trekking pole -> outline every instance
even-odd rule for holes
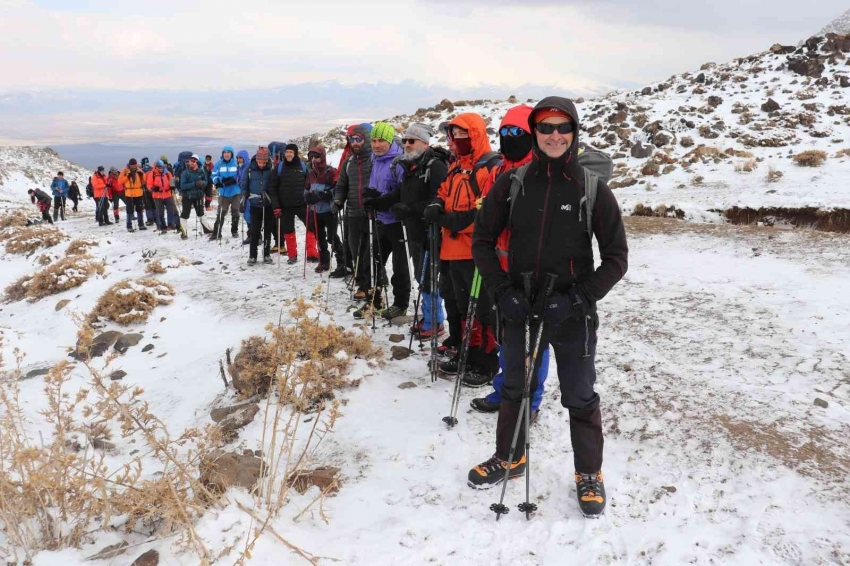
[[[386,309],[388,304],[388,293],[386,288],[389,282],[385,282],[385,276],[386,276],[384,264],[381,247],[381,238],[378,232],[378,221],[375,214],[374,223],[375,221],[375,252],[372,259],[376,261],[376,278],[380,279],[380,291],[378,294],[378,298],[380,302],[382,292],[384,297],[383,307]],[[392,321],[388,319],[386,326],[390,326]],[[376,291],[378,289],[376,283]]]
[[[309,221],[310,217],[309,212],[309,205],[306,205],[305,212],[305,219],[306,217],[305,226],[304,250],[303,268],[302,279],[306,279],[307,254],[308,252],[308,242],[307,242],[310,229],[309,226]]]
[[[376,290],[376,267],[374,250],[373,229],[373,214],[371,211],[367,211],[368,227],[368,233],[370,252],[370,274],[371,294],[372,326],[373,333],[376,328],[375,319],[374,297]]]
[[[222,197],[219,195],[218,202],[217,218],[216,222],[218,229],[217,238],[221,249],[222,243],[222,236],[224,219],[224,215],[222,215]]]
[[[437,339],[436,324],[437,320],[436,313],[436,295],[438,271],[438,260],[437,239],[439,232],[439,227],[436,223],[432,223],[429,227],[430,239],[429,243],[430,251],[430,270],[431,310],[430,314],[431,316],[432,330],[430,338],[431,354],[431,378],[432,382],[436,382],[437,378]]]
[[[424,250],[422,265],[418,285],[418,290],[417,297],[414,304],[414,319],[417,323],[419,322],[418,315],[422,292],[422,288],[424,284],[425,275],[429,253],[429,250]],[[418,324],[418,330],[416,333],[419,339],[419,350],[423,350],[422,333],[421,324]],[[413,333],[411,333],[408,350],[411,350],[413,338]],[[432,329],[433,333],[437,329]]]
[[[451,406],[450,415],[443,418],[442,420],[450,429],[458,423],[456,416],[458,409],[461,383],[465,374],[466,364],[477,305],[481,283],[481,277],[476,267],[473,277],[466,319],[466,325],[464,329],[461,349],[459,353],[458,362],[458,371],[455,377],[455,383]]]
[[[503,503],[510,472],[510,466],[513,461],[520,430],[524,420],[526,429],[525,449],[526,463],[526,501],[518,506],[519,511],[525,513],[527,520],[530,520],[530,515],[537,510],[537,505],[530,502],[530,429],[530,386],[540,352],[539,347],[543,324],[541,316],[532,312],[526,320],[525,325],[525,338],[526,346],[524,387],[521,405],[510,448],[504,481],[499,503],[490,505],[490,510],[496,513],[497,522],[503,514],[508,514],[508,509]],[[548,273],[542,299],[544,307],[557,279],[557,274]],[[535,304],[531,296],[531,282],[532,272],[524,272],[523,277],[525,293],[531,305]],[[532,338],[531,323],[531,318],[535,318],[534,334]]]
[[[350,293],[350,300],[353,300],[353,296],[357,285],[357,276],[359,272],[360,261],[362,254],[363,240],[361,232],[354,268],[354,272],[351,278],[350,283],[349,289]]]
[[[277,230],[278,258],[278,269],[280,269],[281,263],[281,253],[280,249],[281,243],[281,222],[279,217],[276,218]]]

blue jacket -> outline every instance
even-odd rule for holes
[[[191,171],[190,167],[185,167],[180,177],[180,181],[179,190],[182,197],[188,199],[198,199],[204,197],[207,178],[202,166],[199,166],[196,171]],[[204,181],[204,186],[197,187],[195,183],[199,180]]]
[[[218,188],[218,195],[225,198],[230,198],[239,194],[240,188],[238,184],[238,169],[235,152],[231,146],[225,146],[222,151],[222,157],[224,152],[228,151],[232,154],[230,161],[224,161],[223,156],[214,166],[212,172],[212,181]]]
[[[250,164],[251,160],[249,153],[245,150],[241,150],[236,154],[237,158],[240,157],[243,159],[243,165],[237,169],[237,177],[236,175],[237,182],[240,186],[241,190],[241,183],[246,171]]]
[[[55,177],[51,184],[52,193],[54,197],[64,197],[68,195],[68,184],[66,180],[59,177]]]
[[[402,183],[405,173],[403,168],[393,163],[394,159],[404,152],[396,143],[392,143],[387,153],[382,156],[378,156],[372,153],[371,157],[372,167],[370,176],[369,187],[376,189],[382,194],[387,194],[391,193]],[[377,219],[384,224],[390,224],[398,222],[394,214],[388,211],[378,211],[377,215]]]
[[[255,159],[252,158],[246,172],[242,178],[240,184],[243,200],[247,200],[250,207],[261,207],[269,196],[267,194],[269,182],[273,169],[273,165],[269,161],[264,169],[260,169]]]

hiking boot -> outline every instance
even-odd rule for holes
[[[365,301],[368,297],[368,293],[367,291],[362,289],[358,289],[354,294],[353,296],[353,300],[358,301]]]
[[[478,412],[485,413],[494,413],[498,412],[501,404],[500,402],[494,402],[488,401],[486,397],[480,398],[474,398],[470,403],[470,407],[474,410]]]
[[[594,474],[585,474],[575,473],[575,477],[577,497],[580,509],[583,515],[588,518],[599,518],[604,512],[606,502],[604,485],[602,472],[599,471]]]
[[[242,242],[242,245],[249,245],[250,243],[250,237],[246,237]]]
[[[288,258],[287,263],[289,265],[293,265],[297,263],[298,261],[298,260],[297,256],[293,257]]]
[[[135,230],[132,226],[131,226],[127,226],[127,231],[131,233],[136,231]]]
[[[432,335],[432,329],[425,329],[423,328],[419,333],[414,332],[414,337],[418,337],[424,340],[430,340]],[[436,329],[436,335],[437,337],[441,336],[445,334],[445,329],[443,324],[439,324]]]
[[[165,229],[163,229],[159,231],[160,236],[161,235],[165,235],[169,232]]]
[[[493,457],[471,469],[468,475],[468,485],[475,489],[488,489],[497,485],[503,482],[505,478],[505,473],[508,468],[507,462],[494,455]],[[526,470],[526,457],[522,456],[520,460],[511,464],[510,465],[509,479],[513,479],[524,475]]]
[[[265,264],[272,265],[275,263],[274,262],[270,256],[264,256],[263,259],[263,263]]]
[[[207,205],[205,208],[205,211],[212,211],[212,207],[211,205]]]
[[[437,346],[437,352],[439,356],[452,358],[456,356],[458,351],[458,345],[453,340],[451,336],[450,336],[441,343],[441,344]]]
[[[352,273],[345,265],[338,265],[338,267],[329,274],[329,278],[343,278]]]
[[[156,221],[148,220],[145,225],[148,226],[152,226],[156,223],[154,222]]]
[[[237,231],[234,231],[230,233],[232,238],[237,238],[239,234],[238,233]]]
[[[257,261],[257,258],[255,257],[249,257],[248,261],[246,262],[251,266],[256,265]]]
[[[391,320],[397,317],[406,315],[406,308],[402,308],[394,305],[382,310],[379,313],[381,317],[387,320]]]
[[[102,227],[106,225],[105,223],[101,221],[101,222],[98,223],[99,226]]]
[[[287,251],[285,247],[286,246],[279,248],[279,254],[282,255],[287,255]]]
[[[352,313],[354,318],[360,320],[364,319],[367,314],[371,314],[370,307],[372,306],[368,303],[357,309]]]
[[[448,375],[456,375],[459,371],[459,356],[455,355],[448,360],[443,362],[439,363],[438,367],[441,372]]]
[[[485,386],[493,382],[493,377],[486,373],[474,369],[470,370],[468,369],[464,374],[462,382],[465,386],[472,388],[477,388]]]
[[[147,229],[147,228],[144,224],[140,224],[138,230],[141,231],[146,231]]]
[[[272,247],[270,251],[273,253],[275,253],[279,252],[279,249],[277,245],[276,245]]]
[[[307,262],[310,263],[319,263],[320,259],[318,257],[314,257],[308,256],[307,258]]]
[[[322,273],[326,271],[329,271],[329,264],[324,263],[320,263],[315,269],[315,273]]]

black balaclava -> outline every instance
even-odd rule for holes
[[[518,137],[506,136],[500,136],[500,152],[510,161],[522,161],[532,149],[532,137],[529,133]]]

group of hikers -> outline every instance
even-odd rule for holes
[[[346,144],[338,168],[328,165],[324,146],[308,147],[306,163],[295,144],[259,146],[254,155],[225,146],[217,163],[184,154],[173,168],[164,157],[151,166],[131,160],[125,169],[104,175],[102,166],[91,180],[99,224],[109,224],[109,201],[117,223],[119,198],[127,204],[127,228],[131,230],[135,210],[140,231],[146,228],[143,212],[154,209],[146,218],[163,233],[176,228],[185,239],[192,208],[207,234],[220,239],[229,211],[231,235],[236,239],[240,213],[249,227],[249,264],[257,264],[261,244],[263,263],[272,263],[271,253],[288,254],[290,264],[298,261],[295,217],[306,227],[305,258],[318,264],[315,271],[330,271],[331,250],[337,262],[329,277],[350,278],[352,299],[363,303],[353,316],[392,319],[407,314],[415,280],[418,290],[410,333],[433,344],[430,371],[457,376],[455,383],[477,388],[493,383],[493,391],[470,402],[475,411],[497,414],[494,455],[468,471],[468,485],[484,489],[527,473],[527,433],[540,407],[551,347],[555,357],[563,407],[568,409],[578,503],[584,516],[600,516],[606,503],[602,471],[603,439],[599,396],[594,392],[598,318],[596,305],[626,273],[628,254],[625,230],[617,201],[606,183],[611,173],[611,159],[591,147],[578,147],[579,118],[572,101],[550,96],[534,106],[513,106],[499,125],[500,152],[492,151],[484,118],[474,113],[461,113],[439,127],[450,149],[430,145],[437,132],[427,124],[413,123],[400,133],[386,122],[348,126]],[[218,210],[213,227],[203,217],[210,204],[209,182],[218,190]],[[182,196],[182,213],[177,224],[174,190]],[[602,264],[594,267],[593,236],[598,242]],[[392,257],[392,276],[388,279],[385,266]],[[524,512],[531,513],[527,490]],[[500,502],[493,511],[507,512]]]
[[[78,204],[81,197],[80,190],[75,180],[69,183],[65,180],[63,171],[59,171],[52,181],[50,187],[52,196],[40,189],[30,189],[28,192],[30,196],[32,203],[37,206],[42,215],[42,221],[52,224],[60,219],[65,222],[66,202],[70,199],[72,203],[72,212],[78,212]],[[53,208],[52,219],[50,214],[51,204]]]

